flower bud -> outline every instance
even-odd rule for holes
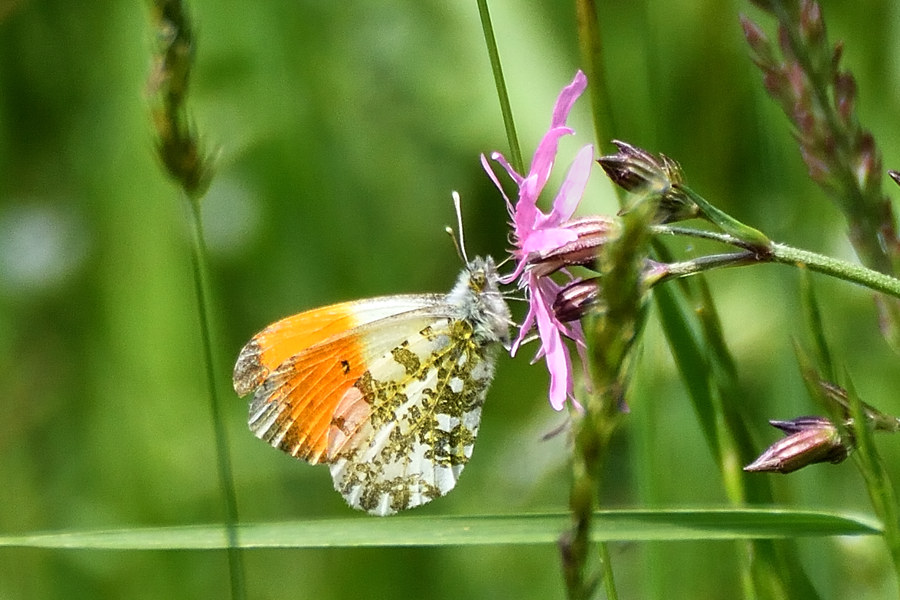
[[[888,174],[891,178],[896,184],[900,185],[900,171],[892,170],[888,170]]]
[[[740,21],[744,34],[745,38],[753,53],[754,60],[760,67],[764,65],[768,67],[776,63],[773,56],[770,43],[767,37],[761,28],[755,23],[746,17],[742,15]]]
[[[802,417],[788,421],[769,421],[772,425],[789,434],[772,445],[758,458],[743,470],[753,472],[776,472],[787,474],[809,465],[823,462],[840,463],[849,455],[850,447],[841,436],[836,426],[829,420],[823,417]]]
[[[822,17],[820,5],[814,1],[805,0],[801,2],[798,27],[804,43],[810,47],[815,47],[821,44],[826,39],[825,34],[825,25]]]
[[[583,280],[577,280],[559,291],[552,305],[553,312],[558,320],[562,322],[569,322],[579,320],[592,310],[596,310],[600,302],[601,297],[600,293],[599,278],[590,278]]]
[[[575,233],[577,237],[572,241],[552,249],[534,253],[528,257],[528,267],[535,276],[544,276],[570,266],[592,266],[598,254],[600,246],[609,240],[612,235],[617,231],[618,223],[614,218],[602,216],[596,216],[570,220],[560,225],[559,229],[566,229]]]
[[[617,154],[600,157],[598,162],[612,181],[627,191],[653,195],[658,204],[653,221],[659,223],[666,223],[693,218],[699,214],[699,209],[677,186],[684,182],[680,166],[676,161],[661,154],[657,156],[625,142],[612,140],[619,150]]]

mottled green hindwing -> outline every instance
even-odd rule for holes
[[[369,418],[352,434],[351,442],[332,458],[331,471],[336,488],[351,506],[379,515],[389,514],[425,503],[450,491],[472,453],[480,421],[482,405],[493,374],[497,343],[486,344],[475,335],[475,325],[468,320],[444,318],[412,335],[399,345],[373,362],[355,385],[370,410]]]

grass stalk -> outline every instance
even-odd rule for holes
[[[192,269],[197,305],[198,317],[212,424],[216,450],[218,478],[222,497],[224,502],[226,535],[228,543],[227,551],[232,597],[237,600],[246,598],[244,575],[243,557],[239,542],[237,527],[239,519],[229,442],[218,393],[211,331],[204,268],[207,254],[199,202],[187,198],[190,207],[189,216],[191,223],[192,251]]]
[[[238,512],[227,433],[217,390],[208,297],[204,267],[207,255],[202,223],[201,200],[205,194],[212,176],[212,168],[188,119],[186,105],[195,49],[193,29],[184,4],[179,0],[156,0],[152,7],[152,15],[159,45],[153,57],[153,68],[148,86],[152,102],[151,113],[157,137],[156,143],[158,155],[165,170],[179,187],[187,204],[192,243],[191,258],[201,340],[216,451],[218,480],[224,505],[228,563],[232,598],[240,600],[246,597],[243,560],[237,533]]]
[[[478,8],[488,53],[507,136],[510,154],[510,163],[517,172],[525,173],[524,164],[518,140],[510,102],[503,73],[501,62],[488,7],[487,0],[477,0]]]

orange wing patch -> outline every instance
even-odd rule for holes
[[[269,374],[291,357],[308,348],[357,325],[350,303],[345,303],[318,308],[285,318],[270,325],[251,339],[241,351],[234,369],[233,378],[235,391],[242,397],[260,386]]]
[[[338,336],[358,325],[349,303],[320,308],[286,318],[271,325],[254,337],[242,350],[234,369],[234,388],[241,396],[256,390],[250,409],[250,426],[256,435],[289,454],[314,464],[330,457],[329,446],[341,447],[361,421],[368,417],[368,404],[354,402],[353,385],[366,370],[362,346],[354,336]],[[329,430],[336,439],[329,444]],[[343,417],[335,417],[337,412],[344,413]]]
[[[331,343],[314,347],[290,358],[271,374],[257,391],[250,407],[250,426],[256,435],[289,454],[314,464],[329,459],[329,437],[335,425],[341,431],[348,425],[348,419],[335,416],[339,407],[353,397],[354,384],[366,370],[361,347],[353,337],[338,339]],[[354,405],[355,416],[352,421],[368,418],[368,404]]]

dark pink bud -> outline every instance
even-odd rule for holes
[[[839,64],[842,57],[843,49],[843,42],[839,41],[835,46],[832,57],[832,70],[836,72],[839,70]]]
[[[799,28],[800,33],[803,37],[809,46],[815,46],[825,39],[825,26],[822,18],[821,9],[818,3],[812,0],[803,0],[800,7]]]
[[[875,183],[875,177],[880,176],[881,166],[881,160],[876,147],[872,134],[867,132],[862,134],[858,142],[856,161],[856,176],[862,189],[869,189],[872,184]]]
[[[789,86],[787,79],[783,71],[779,70],[770,70],[766,69],[763,75],[763,84],[768,93],[776,99],[781,99],[789,96],[788,90]]]
[[[578,280],[560,290],[552,305],[552,309],[557,319],[563,322],[568,322],[580,320],[590,311],[597,310],[600,303],[600,293],[599,278],[592,278],[584,280]]]
[[[804,71],[802,66],[797,63],[789,63],[785,72],[792,96],[796,101],[801,102],[809,96],[807,91],[809,87],[807,75]]]
[[[783,25],[778,28],[778,43],[786,62],[796,62],[796,56],[793,51],[791,39],[788,31]]]
[[[754,61],[761,67],[774,68],[776,63],[772,51],[771,44],[762,29],[755,23],[745,16],[741,15],[740,19],[745,38],[753,54]]]
[[[815,116],[808,111],[806,107],[798,103],[795,105],[793,113],[791,116],[798,133],[804,142],[815,138],[817,123]]]
[[[617,229],[619,223],[611,217],[596,216],[570,220],[559,227],[576,233],[576,239],[551,250],[544,251],[530,255],[527,260],[529,269],[537,276],[545,276],[564,268],[572,266],[592,266],[599,252],[601,245],[608,241]]]
[[[857,90],[856,82],[852,75],[848,73],[837,73],[834,78],[834,83],[835,103],[839,116],[845,125],[849,125],[852,120]]]
[[[816,154],[810,151],[805,147],[800,147],[801,155],[808,168],[808,172],[811,179],[819,184],[823,184],[830,176],[831,172],[827,162]]]
[[[849,454],[848,446],[844,443],[836,426],[828,419],[821,417],[802,417],[789,421],[769,421],[772,425],[789,434],[772,445],[758,458],[751,464],[744,467],[744,471],[790,473],[811,464],[825,462],[838,463],[843,461]]]
[[[658,202],[654,221],[658,223],[670,222],[692,218],[698,215],[699,210],[677,185],[683,183],[683,176],[679,163],[662,154],[655,155],[645,150],[618,140],[612,141],[620,151],[615,154],[601,157],[597,161],[612,181],[627,191],[655,195],[654,201]]]

